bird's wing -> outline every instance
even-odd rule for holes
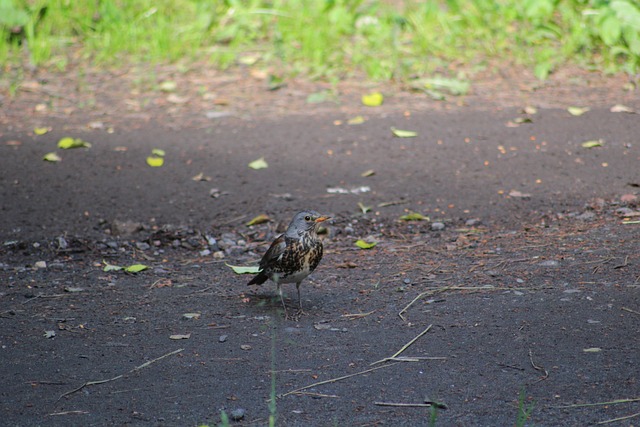
[[[275,239],[267,251],[262,258],[259,265],[261,270],[265,270],[267,268],[283,254],[286,248],[286,244],[284,235],[281,235]]]

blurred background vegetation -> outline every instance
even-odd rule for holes
[[[610,73],[637,74],[640,64],[640,3],[635,0],[309,0],[0,0],[0,58],[4,71],[42,67],[52,70],[88,65],[111,68],[147,63],[204,63],[223,69],[240,65],[262,64],[277,67],[286,76],[302,76],[330,81],[363,76],[374,81],[404,81],[438,71],[479,70],[491,64],[509,63],[530,67],[538,78],[544,79],[556,68],[569,65]]]

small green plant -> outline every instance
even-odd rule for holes
[[[526,392],[523,386],[519,394],[518,407],[518,413],[516,418],[515,427],[524,427],[529,419],[533,410],[535,406],[534,401],[528,404],[525,402],[526,398]]]

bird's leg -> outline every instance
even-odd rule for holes
[[[283,296],[283,292],[281,287],[279,283],[277,285],[277,289],[280,297],[283,308],[284,309],[285,319],[288,319],[289,317],[287,311],[287,310]]]
[[[298,315],[302,315],[305,314],[303,310],[301,298],[300,289],[301,282],[297,282],[299,283],[296,283],[296,287],[298,295],[299,306]]]

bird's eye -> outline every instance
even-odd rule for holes
[[[310,221],[311,219],[312,218],[308,215],[306,216],[305,217],[305,221]]]

